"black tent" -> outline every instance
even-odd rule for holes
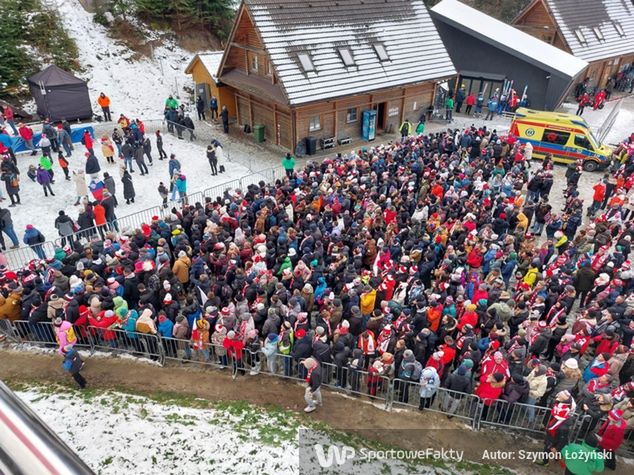
[[[70,120],[92,118],[93,114],[88,89],[86,82],[65,71],[54,65],[51,65],[28,79],[31,93],[36,102],[38,114],[43,118],[49,118],[53,120],[65,119]]]

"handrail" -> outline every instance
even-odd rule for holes
[[[98,235],[100,227],[105,227],[104,231],[111,231],[114,226],[109,223],[103,226],[94,226],[84,230],[80,230],[68,236],[60,236],[55,239],[47,241],[35,246],[26,246],[15,249],[9,249],[3,252],[7,260],[9,270],[17,270],[24,266],[32,259],[39,259],[34,248],[40,247],[44,250],[47,257],[52,257],[55,248],[62,247],[62,242],[69,239],[76,239],[80,240],[89,235]],[[224,182],[207,188],[201,191],[191,193],[186,195],[187,203],[193,204],[195,201],[189,198],[202,196],[204,201],[204,197],[212,196],[220,188],[224,187],[231,188],[237,183],[243,189],[243,183],[248,179],[259,175],[264,179],[258,181],[267,181],[271,178],[274,178],[278,172],[282,178],[284,176],[283,167],[279,166],[267,168],[244,175],[239,178]],[[155,205],[144,209],[115,219],[112,223],[116,223],[120,230],[132,225],[128,224],[129,221],[133,221],[133,217],[141,215],[157,215],[162,217],[168,213],[168,209],[163,208],[159,205]]]
[[[150,356],[161,368],[166,361],[213,366],[223,366],[227,364],[215,362],[211,358],[213,352],[222,348],[210,342],[205,347],[207,358],[204,362],[192,359],[192,342],[158,335],[124,331],[120,329],[105,329],[88,326],[74,326],[78,341],[76,347],[88,350],[93,355],[95,351]],[[436,405],[429,410],[465,419],[474,430],[480,430],[483,426],[520,431],[534,435],[543,433],[542,424],[550,408],[523,403],[512,403],[499,399],[495,400],[484,415],[484,401],[475,394],[455,391],[440,387],[436,392]],[[391,411],[395,403],[401,407],[418,407],[403,396],[405,390],[415,402],[420,387],[419,382],[381,376],[377,377],[383,385],[378,393],[373,394],[363,391],[361,381],[368,382],[369,374],[366,370],[345,368],[345,372],[358,373],[357,388],[337,388],[338,368],[336,364],[321,363],[325,369],[322,376],[324,386],[337,390],[343,390],[354,394],[384,401],[384,410]],[[24,320],[11,321],[1,320],[6,325],[0,325],[0,336],[5,335],[9,341],[43,346],[49,349],[56,346],[51,322],[30,323]],[[262,350],[254,353],[245,348],[243,361],[254,360],[256,372],[270,376],[294,380],[299,379],[292,368],[300,361],[292,356],[278,353],[271,356],[283,363],[276,371],[267,370],[261,362],[267,358]],[[582,440],[587,434],[589,416],[575,411],[570,440]],[[123,345],[108,345],[101,341],[100,334],[105,332],[114,333]],[[141,347],[125,340],[134,337],[156,341],[156,348]],[[618,452],[628,455],[633,453],[632,442],[633,432]],[[448,404],[437,401],[448,396],[459,402],[454,406]],[[183,356],[177,353],[183,349]],[[290,363],[286,368],[285,359]],[[0,450],[0,470],[2,457]],[[290,366],[290,374],[286,374]]]
[[[55,475],[90,475],[94,473],[37,415],[4,384],[0,381],[0,473],[13,475],[30,474]]]

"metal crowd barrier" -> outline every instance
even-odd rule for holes
[[[521,403],[509,403],[503,400],[484,401],[474,394],[468,394],[439,387],[432,397],[421,400],[419,382],[371,374],[367,371],[323,362],[322,367],[322,385],[336,391],[383,402],[385,410],[391,411],[395,406],[439,413],[465,420],[477,431],[484,426],[521,431],[533,436],[542,436],[550,416],[550,408]],[[86,350],[93,354],[97,351],[115,354],[126,354],[155,361],[162,367],[167,362],[220,369],[233,368],[236,376],[236,361],[229,358],[224,346],[204,342],[201,348],[193,340],[172,338],[126,330],[116,327],[107,328],[72,325],[77,341],[74,348]],[[239,374],[262,374],[301,382],[305,382],[307,372],[299,360],[290,355],[277,353],[269,357],[262,351],[253,352],[245,347],[238,364]],[[0,336],[10,343],[25,343],[53,349],[58,346],[54,328],[51,322],[37,322],[0,320]],[[577,412],[573,416],[569,440],[583,440],[591,430],[591,416]],[[617,453],[629,456],[634,455],[634,430],[628,429],[625,442]],[[599,427],[603,421],[599,421],[593,428]]]
[[[452,417],[463,419],[471,424],[473,428],[478,428],[477,423],[478,406],[481,402],[480,398],[473,394],[468,394],[439,387],[434,395],[430,398],[424,398],[421,405],[420,384],[416,381],[408,381],[397,378],[393,380],[393,392],[390,409],[394,405],[445,414]]]
[[[481,425],[500,426],[511,426],[518,429],[534,433],[542,433],[550,417],[550,408],[537,406],[523,403],[513,403],[509,404],[508,401],[498,399],[491,402],[488,406],[483,403],[479,420]]]
[[[158,335],[127,331],[119,328],[104,328],[92,326],[86,326],[88,338],[91,343],[93,352],[98,350],[116,354],[125,353],[163,363],[164,359],[161,340]]]
[[[158,362],[162,365],[164,361],[164,357],[160,337],[156,335],[127,331],[120,328],[105,328],[90,326],[73,325],[72,327],[77,341],[74,347],[80,350],[85,350],[93,354],[97,351],[119,354],[124,353]],[[14,336],[11,341],[18,343],[31,344],[53,349],[58,347],[58,343],[55,328],[50,321],[42,322],[31,322],[22,320],[12,322]],[[7,324],[0,324],[0,332],[5,333],[2,329]],[[8,322],[8,320],[0,320],[0,322]]]

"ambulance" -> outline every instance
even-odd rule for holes
[[[611,148],[597,141],[585,120],[578,116],[564,113],[540,111],[524,108],[518,108],[510,128],[509,134],[515,137],[522,143],[531,143],[533,147],[532,157],[542,159],[550,152],[555,162],[566,163],[572,163],[579,159],[583,159],[583,170],[592,171],[605,168],[609,165],[612,154]]]

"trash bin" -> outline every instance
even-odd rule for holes
[[[263,142],[265,139],[265,126],[261,124],[257,124],[253,126],[253,130],[255,141],[259,143]]]
[[[305,138],[306,142],[306,151],[307,155],[313,155],[316,153],[317,147],[317,138],[315,137],[309,136]]]

